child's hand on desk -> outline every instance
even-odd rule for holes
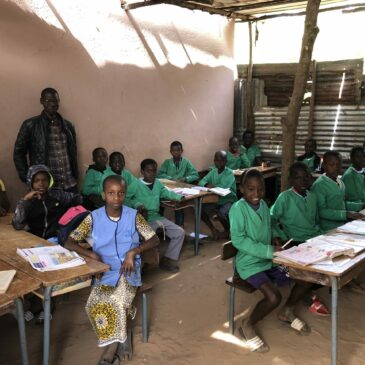
[[[186,178],[185,177],[181,177],[183,178],[177,179],[177,181],[182,182],[184,182],[182,183],[186,182]]]
[[[136,253],[132,250],[127,253],[124,261],[120,270],[120,273],[123,274],[123,273],[127,275],[125,276],[130,276],[131,274],[134,270],[134,261],[135,255]]]
[[[282,240],[278,237],[274,237],[272,240],[272,245],[275,246],[282,246]]]
[[[216,187],[212,184],[206,184],[205,187],[209,188],[213,188]]]
[[[349,211],[348,213],[347,211],[347,218],[353,220],[359,220],[357,219],[365,220],[365,216],[362,214],[358,212],[353,212]]]
[[[282,250],[282,246],[280,245],[278,246],[274,246],[273,248],[273,252],[283,251]]]
[[[101,258],[94,252],[90,252],[88,255],[90,258],[96,261],[97,261],[101,262]]]

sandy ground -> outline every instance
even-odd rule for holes
[[[258,325],[259,332],[271,348],[270,352],[263,354],[250,353],[239,338],[228,334],[228,312],[229,292],[224,279],[232,274],[232,262],[220,260],[221,242],[202,244],[199,256],[194,257],[192,244],[185,244],[180,264],[181,270],[178,274],[171,275],[156,268],[149,268],[144,279],[153,285],[153,291],[149,294],[150,314],[149,343],[141,343],[141,312],[138,313],[134,325],[134,357],[129,364],[215,365],[267,364],[280,365],[306,364],[317,365],[330,364],[330,318],[316,317],[307,311],[304,305],[298,306],[298,313],[312,328],[312,333],[308,336],[300,336],[278,322],[275,311]],[[90,289],[83,289],[70,295],[69,300],[59,300],[51,326],[51,364],[58,365],[97,364],[101,351],[96,345],[95,337],[84,310],[84,306]],[[339,364],[348,365],[358,365],[365,364],[365,318],[364,313],[365,295],[353,293],[346,288],[340,291],[339,310]],[[10,315],[5,315],[0,318],[0,365],[20,364],[20,360],[17,328],[15,319]],[[31,365],[41,364],[42,352],[42,325],[27,325],[28,348]],[[260,299],[260,293],[248,294],[237,290],[236,299],[236,324]],[[323,288],[319,292],[326,302],[330,303],[329,289]],[[188,228],[192,227],[192,217],[188,218]],[[288,291],[282,292],[285,299]]]

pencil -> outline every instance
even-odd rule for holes
[[[290,244],[293,240],[293,238],[290,239],[280,248],[283,249]]]

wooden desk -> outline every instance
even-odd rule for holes
[[[50,333],[50,304],[52,289],[54,285],[66,282],[79,277],[88,277],[108,271],[109,267],[101,262],[85,258],[86,264],[68,269],[45,272],[40,272],[32,268],[28,262],[15,253],[17,248],[27,248],[42,245],[47,246],[52,244],[41,238],[24,231],[18,231],[14,230],[10,223],[10,216],[0,217],[0,253],[1,257],[18,271],[20,271],[41,282],[44,292],[44,324],[43,353],[43,365],[48,365],[49,361]]]
[[[234,170],[233,170],[236,180],[237,183],[240,183],[240,179],[242,174],[247,171],[251,169],[256,169],[260,171],[263,175],[264,179],[265,179],[276,176],[277,173],[281,167],[281,165],[276,165],[274,164],[268,167],[264,167],[258,166],[244,169]]]
[[[23,302],[22,297],[27,294],[41,287],[41,281],[35,279],[29,276],[21,271],[17,270],[16,274],[13,280],[5,294],[0,294],[0,308],[8,307],[11,303],[15,302],[16,306],[16,313],[18,325],[19,336],[21,352],[22,364],[24,365],[28,365],[28,358],[26,338],[25,327],[24,313]],[[0,271],[16,269],[17,268],[1,260],[0,261]]]
[[[218,203],[219,196],[211,192],[207,191],[197,191],[197,194],[189,196],[186,196],[182,202],[176,201],[162,202],[162,206],[169,207],[175,210],[185,209],[189,207],[194,208],[195,212],[195,232],[194,249],[195,255],[198,255],[199,249],[199,245],[200,223],[201,219],[202,203]],[[194,185],[189,184],[180,182],[168,181],[162,178],[162,183],[167,187],[171,189],[176,188],[192,188]]]
[[[365,253],[361,253],[343,266],[329,265],[315,265],[305,266],[282,259],[277,257],[273,260],[275,263],[284,265],[289,268],[289,273],[291,278],[319,284],[332,287],[332,297],[331,299],[332,305],[331,311],[332,333],[331,365],[337,365],[337,312],[338,290],[349,282],[363,271],[365,260]]]

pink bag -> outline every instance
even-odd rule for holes
[[[85,212],[89,212],[81,205],[77,205],[79,206],[75,206],[68,209],[60,219],[58,223],[63,226],[65,226],[77,216],[81,213]]]

